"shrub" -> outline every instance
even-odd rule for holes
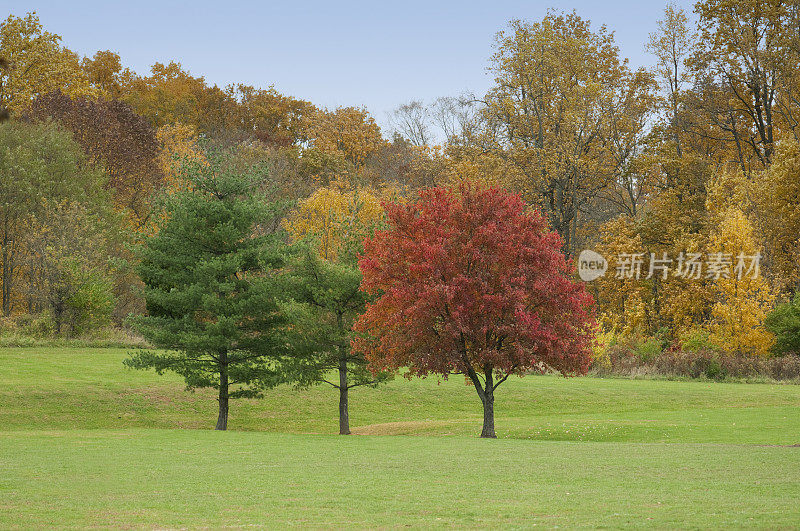
[[[49,292],[49,298],[52,308],[56,334],[71,337],[94,333],[110,326],[114,303],[111,281],[100,271],[86,267],[77,260],[66,260],[55,273]]]
[[[640,361],[649,362],[655,359],[662,351],[664,347],[664,344],[662,339],[658,337],[650,337],[641,341],[635,346],[634,353],[639,359]]]
[[[93,317],[88,321],[84,320],[83,323],[90,323],[94,326],[85,328],[80,334],[74,334],[69,337],[56,335],[53,317],[48,313],[40,314],[24,314],[0,318],[0,348],[39,347],[86,347],[109,348],[146,348],[150,347],[143,338],[126,329],[110,326],[105,318],[98,319]]]
[[[715,380],[768,380],[800,382],[800,355],[791,354],[770,357],[725,353],[709,339],[706,332],[697,330],[679,338],[670,348],[663,350],[665,342],[657,336],[644,339],[635,337],[601,336],[598,342],[601,346],[595,353],[592,365],[592,373],[599,375],[613,375],[633,377],[697,378]]]
[[[22,334],[35,338],[44,338],[52,336],[54,329],[53,321],[50,315],[42,314],[44,315],[22,315],[17,318],[18,328]]]
[[[682,350],[691,352],[708,351],[720,352],[722,350],[720,346],[713,342],[708,331],[700,329],[694,329],[682,334],[679,338],[680,349]]]
[[[595,336],[595,340],[592,345],[592,359],[591,366],[593,370],[607,372],[612,369],[612,362],[609,353],[609,349],[615,345],[617,340],[616,335],[612,332],[604,332],[599,329]]]
[[[654,374],[667,377],[705,378],[715,380],[735,379],[740,380],[754,380],[800,381],[800,356],[792,354],[780,357],[768,357],[737,354],[724,354],[717,351],[705,349],[691,350],[670,349],[661,353],[650,363],[641,362],[635,357],[630,357],[625,361],[617,362],[609,372],[613,374],[628,375]]]
[[[703,349],[694,351],[670,349],[664,352],[654,360],[654,366],[657,373],[667,376],[678,376],[696,378],[723,379],[726,375],[720,362],[718,353]]]
[[[783,355],[790,353],[800,354],[800,293],[797,293],[792,301],[783,304],[779,304],[773,311],[768,314],[765,320],[765,327],[775,335],[775,342],[772,349],[774,354]]]
[[[111,282],[106,278],[97,276],[86,279],[84,283],[78,286],[68,301],[70,319],[69,324],[73,334],[78,335],[89,333],[95,333],[110,326],[112,313],[114,308],[114,299]]]
[[[718,356],[715,352],[701,351],[699,356],[693,362],[691,375],[695,378],[704,377],[715,380],[722,380],[726,378],[728,374],[727,370],[723,366]]]
[[[0,336],[24,336],[33,339],[47,338],[52,336],[54,330],[52,318],[46,314],[22,314],[0,319]]]

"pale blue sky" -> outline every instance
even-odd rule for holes
[[[136,2],[90,1],[0,0],[1,16],[37,11],[46,29],[62,35],[67,46],[84,56],[102,48],[119,52],[125,65],[145,74],[154,62],[180,61],[190,71],[220,85],[236,81],[263,87],[272,84],[280,91],[328,107],[347,105],[366,106],[383,126],[391,109],[412,99],[431,100],[443,95],[457,95],[468,90],[480,94],[488,88],[492,79],[485,73],[495,35],[511,18],[541,19],[549,8],[574,10],[597,26],[604,24],[614,31],[622,53],[635,67],[652,62],[642,48],[667,2],[654,0],[607,2],[580,0],[519,1],[501,0],[479,2],[418,0],[388,2],[336,1],[225,2],[200,0],[193,2],[140,0]],[[681,0],[673,2],[691,12],[692,1]]]

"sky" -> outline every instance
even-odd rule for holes
[[[431,101],[440,96],[456,96],[465,92],[484,93],[493,82],[486,69],[493,50],[494,36],[512,19],[539,20],[551,9],[574,11],[597,27],[603,24],[613,31],[622,54],[635,68],[653,63],[643,47],[668,2],[655,0],[623,1],[558,0],[536,1],[486,0],[482,2],[458,1],[315,1],[205,1],[184,2],[143,0],[132,2],[98,1],[0,0],[0,14],[21,16],[35,10],[46,30],[63,36],[63,44],[82,55],[91,55],[98,50],[111,50],[120,54],[123,64],[144,75],[154,62],[178,61],[194,75],[221,86],[237,81],[262,88],[272,85],[282,93],[307,100],[322,107],[365,106],[383,128],[389,128],[391,110],[411,100]],[[691,12],[693,1],[673,0],[673,4]]]

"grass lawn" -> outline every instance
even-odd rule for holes
[[[378,389],[355,389],[351,397],[351,421],[355,437],[337,437],[336,391],[325,386],[299,392],[285,387],[268,392],[263,400],[233,401],[227,434],[210,431],[216,421],[216,403],[211,392],[186,393],[178,377],[124,369],[125,351],[110,349],[0,349],[0,528],[44,526],[70,527],[371,526],[580,526],[797,527],[800,523],[800,446],[800,397],[800,386],[657,381],[540,376],[509,380],[498,389],[496,408],[499,440],[479,440],[481,413],[478,395],[459,378],[405,381],[402,377]]]

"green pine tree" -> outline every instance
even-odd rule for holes
[[[287,313],[291,316],[293,324],[290,340],[293,352],[291,358],[284,367],[283,379],[300,387],[305,387],[321,383],[330,385],[339,390],[339,434],[350,434],[349,419],[349,389],[366,385],[374,386],[388,379],[388,374],[373,375],[368,369],[365,358],[351,351],[350,345],[353,321],[364,311],[368,296],[360,290],[361,274],[354,259],[346,255],[336,261],[323,260],[315,250],[301,243],[290,264],[285,279],[287,285],[286,292],[293,299],[287,306]]]
[[[160,350],[134,353],[124,362],[130,367],[140,369],[153,368],[160,374],[168,370],[183,375],[188,389],[213,388],[218,389],[219,413],[216,430],[226,430],[229,399],[259,396],[260,390],[274,382],[280,358],[285,354],[285,320],[277,302],[280,287],[277,281],[277,271],[282,265],[283,238],[277,229],[282,209],[259,192],[258,167],[237,172],[222,156],[213,156],[209,165],[191,164],[184,166],[183,175],[191,184],[190,190],[165,199],[165,222],[156,235],[147,238],[140,250],[141,261],[138,270],[144,285],[147,314],[134,319],[133,324],[150,343]]]

